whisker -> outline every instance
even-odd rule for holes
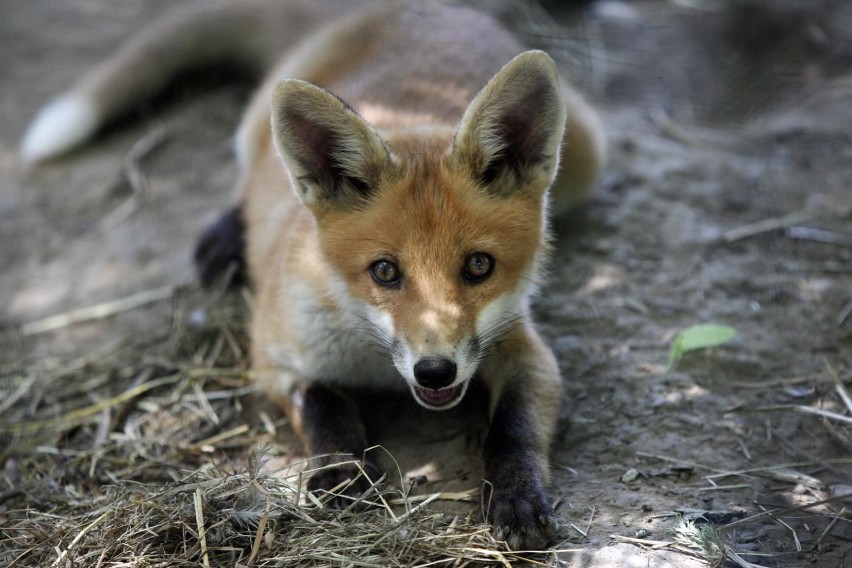
[[[520,326],[529,319],[529,312],[522,312],[513,314],[509,313],[508,314],[484,329],[476,337],[479,349],[476,355],[477,360],[480,361],[487,355],[492,352],[495,347],[501,343],[503,339],[507,334]]]
[[[357,337],[361,339],[365,345],[370,347],[373,352],[387,359],[392,360],[391,354],[395,340],[392,334],[385,330],[378,327],[366,317],[360,314],[354,313],[348,314],[360,323],[349,326],[348,331],[355,333]]]

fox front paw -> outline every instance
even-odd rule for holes
[[[362,468],[352,463],[347,463],[324,468],[314,473],[308,480],[307,489],[319,496],[321,500],[324,495],[330,495],[329,499],[324,501],[327,506],[338,509],[342,509],[347,507],[379,480],[380,476],[377,469],[368,464]]]
[[[558,526],[557,518],[549,499],[543,490],[531,488],[513,488],[494,491],[489,516],[492,525],[492,532],[497,539],[506,541],[512,550],[542,550],[555,539]]]

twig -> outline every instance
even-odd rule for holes
[[[60,565],[65,557],[80,541],[84,536],[102,521],[113,511],[107,510],[78,533],[65,550],[62,551],[53,563],[52,566],[56,566]]]
[[[736,563],[736,564],[742,568],[765,568],[764,566],[752,563],[744,559],[729,546],[725,545],[725,553],[729,559]]]
[[[798,412],[817,415],[822,417],[839,421],[849,424],[852,424],[852,417],[846,416],[836,413],[803,405],[774,405],[770,406],[767,406],[750,409],[759,412],[766,412],[784,410],[792,410]]]
[[[815,228],[800,226],[791,226],[786,228],[785,233],[788,238],[803,240],[808,240],[828,244],[843,246],[852,246],[852,235],[849,235]]]
[[[252,546],[251,553],[246,565],[247,568],[251,568],[253,567],[259,553],[266,525],[269,518],[270,508],[270,499],[268,493],[266,496],[266,510],[260,519]]]
[[[574,524],[572,522],[571,525],[572,527],[585,538],[587,538],[591,528],[593,519],[597,509],[593,506],[591,509],[589,518],[587,522],[587,526],[585,531],[582,530]]]
[[[23,324],[21,330],[22,336],[28,336],[43,333],[87,321],[106,318],[113,315],[172,297],[176,290],[175,286],[171,285],[141,292],[122,298],[105,302],[91,306],[48,317]]]
[[[767,469],[763,471],[755,473],[777,481],[801,485],[815,489],[821,489],[825,486],[822,481],[812,476],[808,475],[787,467],[779,467],[777,468]]]
[[[209,554],[207,546],[206,535],[204,524],[204,518],[202,506],[202,492],[201,488],[197,488],[194,494],[194,501],[196,520],[202,555],[202,560],[205,567],[210,568]]]
[[[795,225],[816,219],[824,214],[822,210],[805,209],[782,216],[766,219],[730,230],[724,233],[721,238],[723,242],[730,243],[771,231]]]
[[[829,374],[832,378],[835,384],[835,388],[838,394],[843,401],[850,413],[852,413],[852,398],[842,381],[840,379],[835,369],[831,365],[826,357],[823,357],[824,364]]]
[[[219,425],[221,421],[209,401],[200,383],[194,381],[192,387],[196,395],[196,398],[210,421],[215,425]]]
[[[219,433],[206,439],[193,443],[189,448],[196,448],[200,449],[208,446],[212,447],[221,442],[228,439],[244,434],[250,430],[250,426],[244,424]]]
[[[801,543],[798,537],[797,533],[789,524],[784,521],[779,517],[773,516],[773,520],[778,524],[789,530],[792,533],[797,552],[801,552],[802,550]],[[757,505],[763,510],[766,511],[767,509],[761,505]]]
[[[711,480],[718,478],[751,474],[764,472],[779,469],[786,469],[798,467],[805,467],[815,465],[815,462],[809,461],[805,462],[797,462],[786,464],[771,466],[751,468],[741,470],[725,471],[703,477],[711,483],[715,483]],[[852,463],[852,458],[840,458],[836,459],[823,461],[818,465],[827,464],[847,464]]]
[[[0,414],[3,414],[7,410],[12,407],[12,405],[25,395],[30,393],[30,389],[37,379],[37,375],[31,375],[20,383],[13,393],[4,400],[0,402]]]
[[[714,485],[710,487],[702,487],[697,489],[698,492],[717,491],[743,489],[749,488],[752,486],[748,484],[719,485]]]
[[[421,503],[413,507],[409,510],[399,516],[395,524],[400,524],[404,520],[411,516],[419,510],[424,507],[436,500],[440,498],[441,493],[436,493],[431,495],[425,500]]]
[[[789,514],[797,511],[810,509],[818,506],[827,504],[848,497],[845,495],[839,495],[793,507],[781,508],[777,508],[763,511],[754,515],[733,521],[723,526],[715,528],[718,533],[727,532],[735,528],[765,517],[773,517],[778,513],[785,513]]]
[[[511,562],[508,560],[502,552],[498,550],[494,550],[484,549],[478,548],[466,547],[464,552],[472,552],[496,558],[501,564],[507,568],[512,568]]]
[[[180,375],[175,374],[141,384],[122,393],[89,406],[69,412],[59,418],[18,423],[0,426],[0,432],[8,431],[13,432],[36,431],[58,424],[72,425],[77,421],[92,416],[126,401],[131,400],[157,387],[173,383],[180,379]]]
[[[819,379],[821,373],[813,373],[813,374],[795,377],[785,377],[774,379],[769,379],[761,381],[731,381],[727,384],[739,388],[765,390],[771,389],[780,386],[786,386],[799,384],[813,382]]]
[[[159,127],[146,134],[136,142],[122,161],[121,168],[115,177],[121,176],[114,184],[120,187],[121,178],[131,187],[132,195],[100,220],[99,228],[102,232],[106,232],[120,224],[132,215],[145,200],[149,188],[147,176],[140,167],[141,160],[166,140],[166,128]]]
[[[818,538],[817,545],[821,543],[841,517],[843,517],[848,507],[844,506],[839,513],[834,516],[830,522],[822,532]]]
[[[712,467],[678,458],[658,454],[654,454],[640,451],[636,451],[637,456],[652,458],[664,461],[686,465],[691,467],[703,469],[715,472],[721,474],[725,473],[724,470],[720,470]]]
[[[660,107],[656,107],[650,111],[650,117],[661,133],[667,137],[686,146],[699,149],[706,149],[707,145],[673,121],[671,117]]]
[[[610,537],[616,540],[632,544],[637,544],[647,546],[651,548],[661,548],[674,546],[674,543],[668,541],[664,541],[647,539],[643,539],[614,534]]]
[[[444,501],[453,501],[468,502],[472,501],[474,496],[478,495],[479,491],[479,488],[471,488],[471,489],[454,492],[441,492],[437,493],[438,499]],[[415,495],[397,499],[393,499],[388,502],[391,504],[404,504],[406,501],[412,504],[429,499],[431,499],[431,495]]]
[[[374,493],[378,489],[379,485],[385,481],[386,475],[384,474],[379,477],[379,479],[373,482],[364,472],[364,476],[371,482],[371,485],[353,500],[341,513],[346,513],[352,511]]]
[[[837,317],[837,325],[839,326],[843,325],[843,324],[852,312],[852,299],[844,305]]]

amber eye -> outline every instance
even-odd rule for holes
[[[381,286],[388,287],[398,287],[400,282],[401,276],[399,269],[396,264],[390,261],[382,259],[375,262],[370,266],[370,273],[374,281]]]
[[[495,262],[494,258],[490,254],[478,252],[470,255],[466,258],[463,273],[463,277],[468,283],[477,284],[489,277],[493,270]]]

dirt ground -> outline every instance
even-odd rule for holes
[[[669,541],[679,515],[703,515],[719,528],[734,551],[757,566],[852,566],[852,497],[852,440],[849,424],[796,410],[806,408],[849,414],[836,391],[833,376],[852,387],[852,7],[843,1],[662,1],[602,2],[579,9],[557,8],[562,32],[528,36],[534,45],[549,47],[602,113],[612,158],[591,203],[555,224],[556,246],[549,279],[534,312],[562,367],[565,383],[565,416],[552,458],[554,495],[562,523],[560,548],[582,549],[560,556],[565,566],[698,566],[704,563],[654,541]],[[122,345],[141,342],[152,359],[169,350],[170,331],[188,326],[220,300],[196,290],[190,258],[195,236],[228,204],[235,171],[229,140],[252,86],[208,74],[180,83],[166,99],[146,107],[70,156],[27,171],[15,157],[23,130],[39,107],[172,2],[167,1],[85,0],[74,2],[0,0],[0,324],[0,407],[17,421],[49,414],[50,391],[14,401],[15,414],[2,404],[20,384],[76,363],[84,372],[94,353],[120,357]],[[408,480],[422,475],[419,491],[478,488],[477,452],[470,439],[448,420],[421,415],[400,401],[385,405],[387,429],[377,428],[380,441],[397,458]],[[35,334],[21,324],[151,290],[168,298],[110,316]],[[733,341],[721,347],[690,353],[669,370],[668,351],[678,331],[699,323],[726,323],[738,331]],[[0,495],[15,489],[14,468],[31,449],[9,441]],[[277,440],[284,463],[300,453],[283,434]],[[113,392],[126,376],[92,390],[92,401]],[[246,460],[234,450],[216,455],[232,463]],[[11,504],[0,501],[0,532]]]

